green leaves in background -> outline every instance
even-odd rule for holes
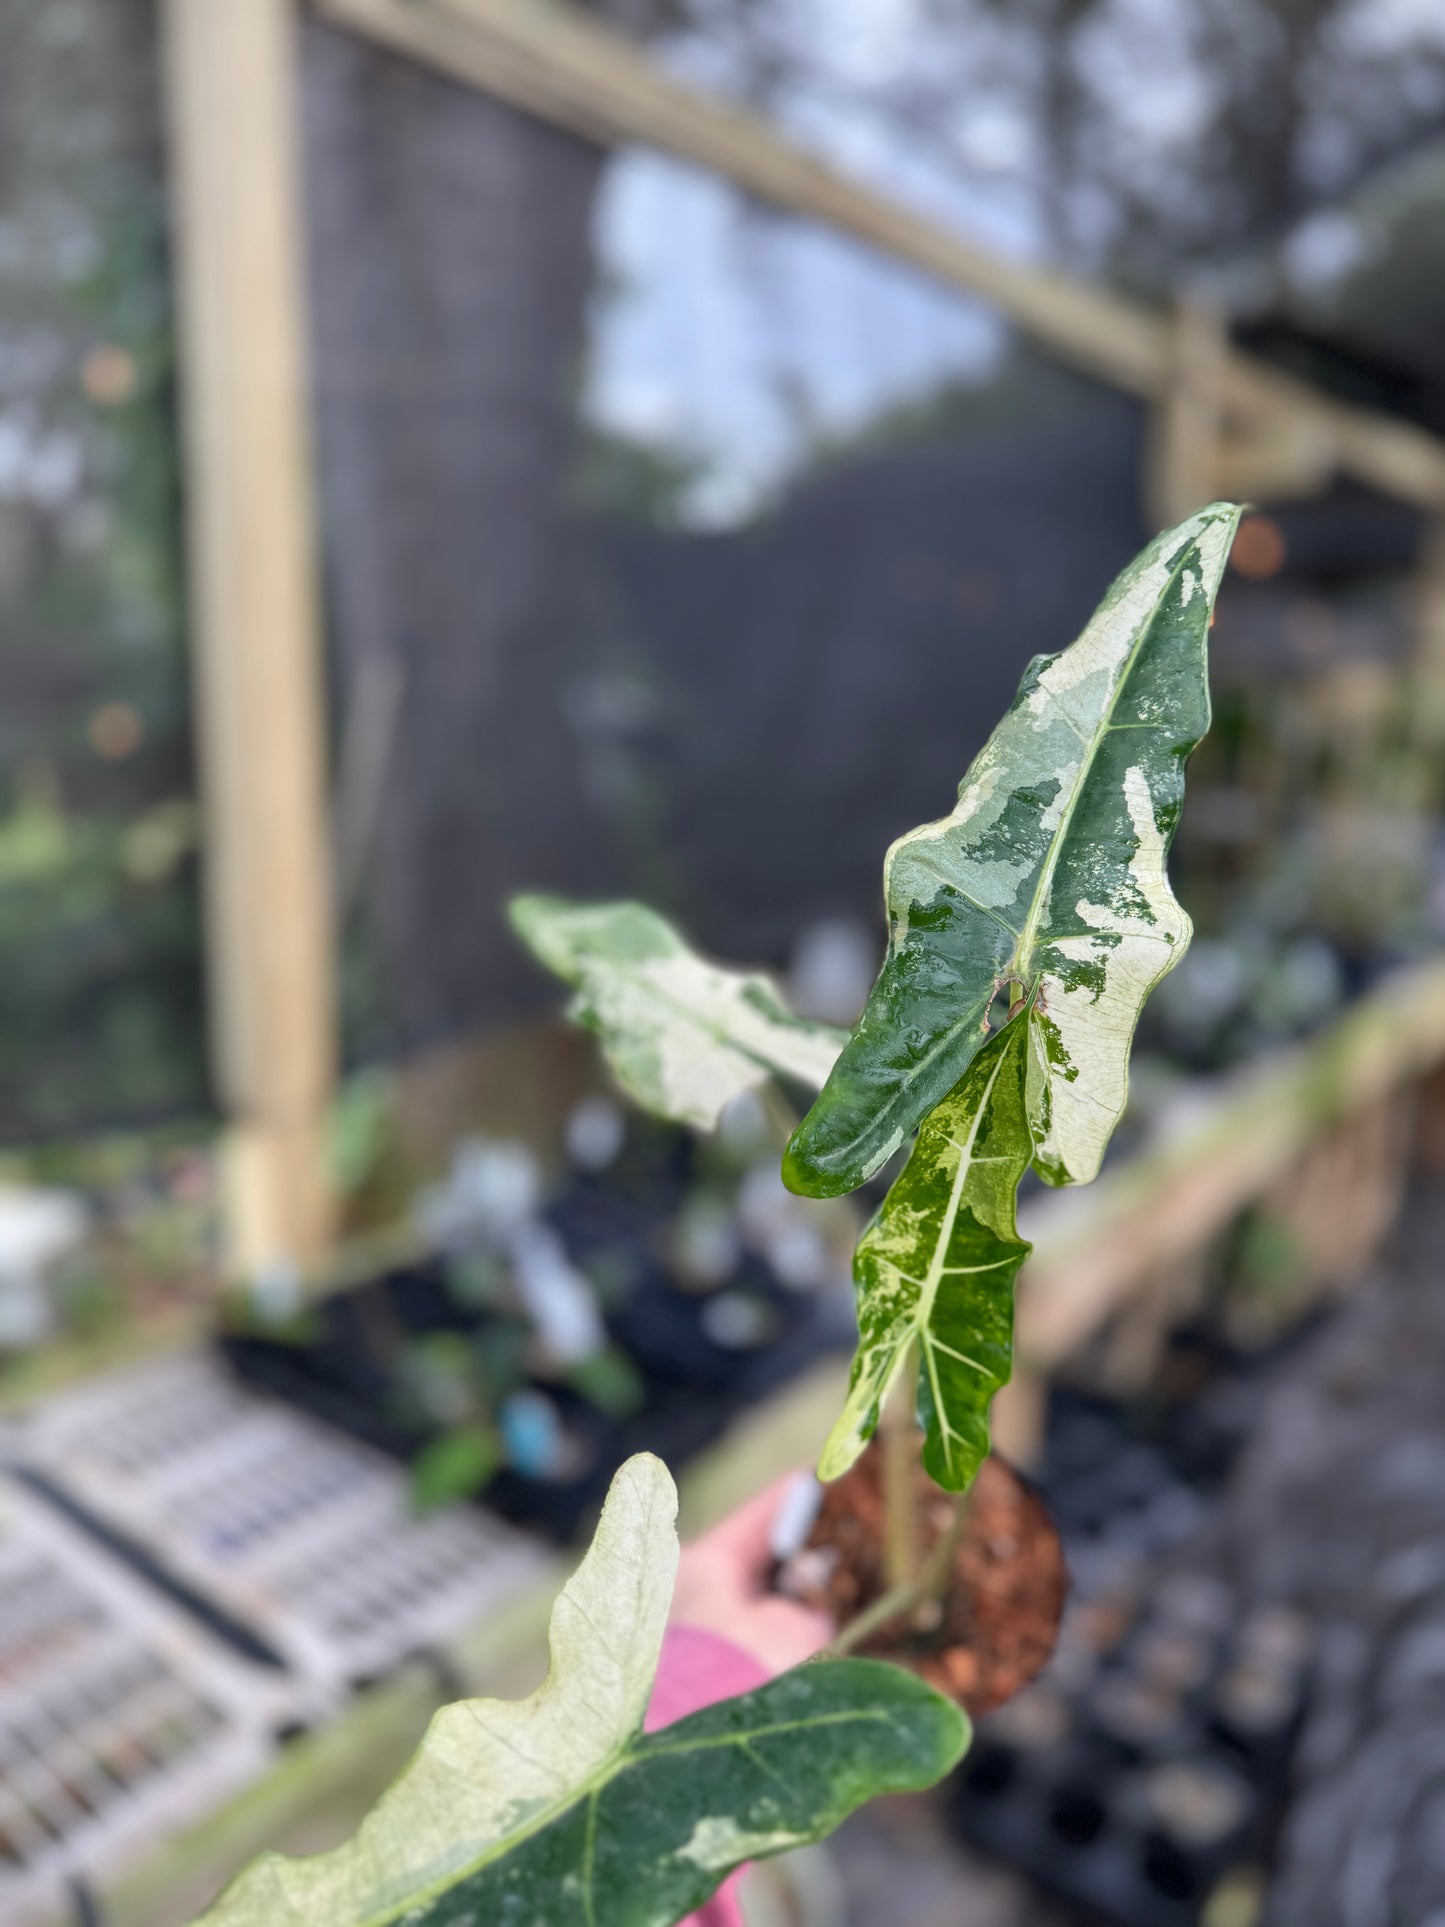
[[[815,1088],[823,1083],[844,1041],[844,1032],[799,1018],[787,1010],[766,975],[717,967],[696,955],[662,916],[638,903],[572,904],[553,897],[529,895],[513,899],[509,912],[514,929],[546,966],[577,988],[568,1015],[597,1034],[609,1063],[624,1088],[647,1110],[677,1122],[710,1130],[733,1098],[779,1074]]]
[[[852,1465],[876,1428],[887,1389],[917,1344],[918,1410],[925,1432],[924,1465],[937,1483],[953,1492],[967,1488],[989,1448],[988,1407],[1011,1370],[1014,1277],[1030,1247],[1016,1235],[1015,1192],[1033,1151],[1026,1113],[1027,1058],[1033,1037],[1022,1015],[989,1040],[955,1088],[922,1126],[910,1159],[854,1253],[859,1337],[845,1408],[828,1436],[819,1469],[824,1480],[838,1477]]]
[[[1030,1085],[1035,1168],[1053,1184],[1092,1179],[1126,1100],[1129,1047],[1146,994],[1184,952],[1191,926],[1168,885],[1164,863],[1181,808],[1185,762],[1209,724],[1206,632],[1240,509],[1217,503],[1158,537],[1118,578],[1072,648],[1031,662],[1009,711],[965,775],[954,812],[899,839],[884,863],[890,950],[862,1018],[784,1156],[784,1179],[795,1191],[827,1197],[853,1189],[881,1166],[957,1082],[984,1043],[992,1000],[1010,981],[1023,985],[1043,1073]]]
[[[409,1467],[412,1501],[417,1510],[425,1514],[482,1492],[506,1460],[505,1446],[496,1431],[489,1425],[475,1423],[457,1427],[432,1440],[419,1451]]]
[[[592,1547],[554,1606],[550,1630],[552,1667],[540,1690],[522,1702],[466,1701],[439,1712],[412,1762],[347,1845],[304,1861],[268,1854],[245,1871],[204,1917],[200,1927],[462,1927],[479,1922],[545,1927],[667,1927],[703,1903],[740,1863],[821,1838],[868,1797],[931,1785],[957,1762],[969,1738],[964,1715],[915,1677],[877,1662],[845,1660],[808,1665],[647,1737],[640,1732],[662,1641],[677,1559],[675,1488],[660,1460],[639,1454],[616,1474]]]

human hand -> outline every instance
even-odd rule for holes
[[[774,1555],[770,1535],[780,1509],[800,1475],[793,1472],[773,1484],[682,1550],[672,1605],[673,1621],[712,1632],[745,1649],[772,1673],[782,1672],[819,1652],[836,1630],[828,1614],[768,1590]]]

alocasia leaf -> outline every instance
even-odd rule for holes
[[[819,1469],[824,1480],[839,1477],[855,1461],[876,1428],[884,1397],[913,1345],[917,1346],[919,1415],[925,1429],[924,1464],[935,1482],[954,1492],[967,1488],[988,1450],[988,1407],[1010,1375],[1014,1279],[1030,1247],[1016,1235],[1015,1192],[1033,1152],[1025,1105],[1027,1058],[1035,1040],[1022,1014],[989,1039],[955,1088],[922,1125],[910,1157],[856,1249],[854,1265],[860,1335],[846,1403],[826,1442]]]
[[[1011,981],[1023,986],[1039,1050],[1030,1092],[1036,1168],[1050,1183],[1083,1182],[1094,1176],[1126,1098],[1128,1054],[1139,1012],[1150,989],[1183,953],[1191,926],[1169,887],[1164,863],[1182,803],[1184,764],[1209,724],[1206,631],[1240,512],[1233,504],[1214,504],[1159,537],[1117,578],[1080,638],[1066,652],[1032,661],[1010,709],[965,775],[953,813],[901,837],[885,859],[885,898],[890,927],[889,951],[860,1023],[787,1149],[783,1178],[796,1191],[829,1197],[852,1189],[877,1170],[954,1086],[984,1043],[993,996]]]
[[[587,906],[537,894],[514,898],[509,911],[514,928],[542,962],[577,989],[568,1016],[595,1032],[620,1083],[646,1109],[674,1121],[709,1130],[731,1100],[777,1073],[815,1089],[823,1083],[843,1044],[845,1032],[791,1014],[766,975],[718,967],[695,954],[661,915],[633,901]]]
[[[940,1778],[961,1756],[969,1731],[962,1713],[913,1676],[877,1662],[844,1660],[808,1665],[647,1737],[641,1731],[662,1641],[677,1559],[675,1488],[660,1460],[639,1454],[615,1477],[591,1549],[554,1606],[550,1629],[552,1668],[538,1692],[519,1702],[467,1701],[440,1711],[408,1767],[347,1844],[307,1860],[266,1855],[238,1877],[196,1927],[667,1927],[703,1903],[735,1866],[822,1837],[860,1803],[880,1792],[921,1788]]]

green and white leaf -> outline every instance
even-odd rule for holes
[[[674,1121],[710,1130],[731,1100],[778,1074],[817,1089],[827,1077],[847,1034],[788,1011],[771,980],[761,973],[722,968],[698,956],[661,915],[638,903],[574,904],[552,897],[528,895],[514,899],[509,909],[513,927],[543,963],[577,989],[568,1016],[597,1034],[609,1063],[624,1088],[646,1109]]]
[[[660,1460],[640,1454],[615,1477],[591,1549],[553,1607],[550,1672],[537,1692],[523,1702],[467,1701],[440,1711],[409,1766],[345,1846],[306,1860],[267,1854],[238,1877],[197,1927],[637,1927],[667,1927],[703,1903],[737,1864],[822,1837],[861,1802],[879,1792],[920,1788],[943,1776],[962,1754],[969,1728],[958,1710],[911,1675],[870,1661],[812,1664],[647,1737],[641,1730],[662,1641],[677,1559],[675,1488]]]
[[[835,1479],[852,1466],[876,1428],[889,1388],[917,1345],[918,1415],[925,1432],[924,1463],[933,1480],[951,1492],[968,1487],[989,1449],[988,1411],[993,1396],[1007,1381],[1011,1371],[1014,1281],[1030,1246],[1016,1234],[1015,1192],[1033,1153],[1026,1111],[1027,1058],[1037,1040],[1021,1015],[993,1036],[920,1130],[910,1158],[856,1249],[854,1264],[859,1337],[846,1403],[825,1445],[819,1469],[822,1478]]]
[[[1030,1084],[1036,1168],[1050,1183],[1083,1182],[1095,1175],[1126,1098],[1129,1048],[1143,1001],[1187,946],[1191,924],[1169,888],[1165,862],[1182,803],[1185,761],[1208,727],[1207,631],[1240,509],[1215,503],[1159,537],[1118,577],[1080,638],[1066,652],[1032,661],[1010,709],[966,774],[950,816],[912,831],[891,847],[884,865],[889,951],[861,1021],[787,1149],[783,1176],[793,1190],[826,1197],[852,1189],[878,1169],[954,1086],[983,1045],[992,999],[1010,981],[1023,985],[1039,1047]]]

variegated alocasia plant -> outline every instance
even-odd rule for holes
[[[589,1553],[556,1602],[550,1623],[551,1669],[539,1691],[519,1702],[464,1701],[439,1712],[409,1766],[347,1844],[308,1859],[263,1856],[238,1877],[195,1927],[661,1927],[703,1905],[734,1867],[826,1836],[857,1805],[879,1793],[930,1786],[957,1762],[968,1740],[968,1722],[956,1707],[907,1672],[874,1661],[826,1660],[784,1674],[754,1692],[714,1705],[652,1735],[642,1732],[678,1563],[675,1488],[660,1460],[639,1454],[617,1472]]]
[[[706,1074],[719,1100],[772,1070],[823,1086],[784,1153],[783,1178],[796,1191],[825,1197],[856,1189],[917,1131],[917,1144],[854,1255],[860,1339],[845,1407],[823,1450],[822,1476],[838,1477],[863,1450],[897,1375],[916,1357],[925,1464],[940,1485],[962,1492],[986,1452],[988,1404],[1011,1372],[1012,1282],[1027,1251],[1014,1226],[1014,1191],[1029,1164],[1055,1185],[1092,1179],[1126,1102],[1130,1043],[1147,993],[1184,953],[1191,925],[1169,886],[1165,864],[1182,805],[1185,762],[1208,726],[1207,634],[1240,508],[1219,502],[1160,535],[1116,579],[1080,638],[1066,651],[1031,662],[1009,711],[964,776],[953,812],[900,838],[885,859],[888,953],[861,1019],[839,1052],[830,1032],[799,1053],[787,1013],[766,979],[722,971],[696,957],[660,919],[631,905],[582,908],[524,898],[516,922],[539,956],[583,987],[573,1011],[598,1030],[621,1080],[649,1108],[680,1121],[702,1123],[706,1110],[676,1066],[705,1002],[706,1063],[735,1058],[732,1087]],[[655,992],[615,933],[645,918],[649,955],[665,958],[669,978]],[[758,987],[740,1027],[716,982]],[[678,999],[673,984],[708,986],[710,995]],[[1010,1021],[992,1030],[991,1012],[1006,995]],[[758,1001],[773,1018],[764,1041],[755,1011]]]

